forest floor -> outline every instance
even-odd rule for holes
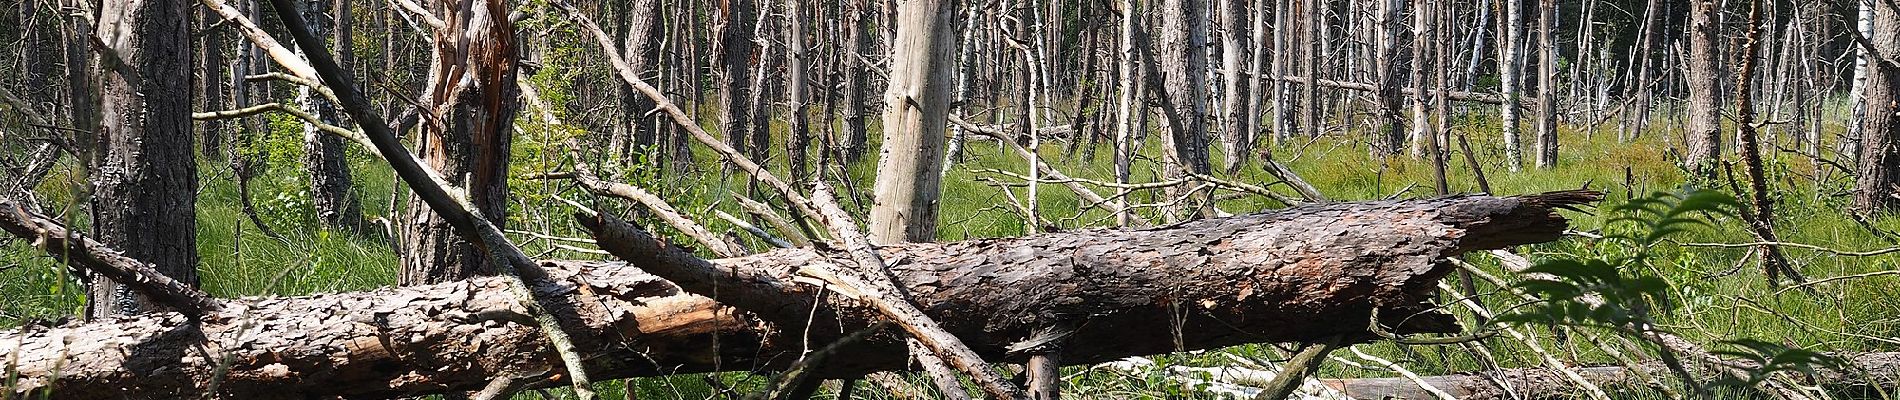
[[[250,184],[259,217],[284,238],[266,237],[244,214],[230,167],[223,161],[201,160],[198,237],[203,287],[218,297],[288,295],[368,289],[395,284],[397,257],[380,236],[323,230],[314,221],[292,132],[281,121],[254,149],[269,168]],[[1676,312],[1660,317],[1665,328],[1702,343],[1747,337],[1828,352],[1900,351],[1900,297],[1890,295],[1900,278],[1890,275],[1838,280],[1813,286],[1815,296],[1771,287],[1751,261],[1749,248],[1690,248],[1666,245],[1656,250],[1656,274],[1670,280]],[[1673,147],[1665,129],[1625,144],[1612,132],[1565,131],[1561,162],[1550,170],[1506,171],[1496,129],[1473,128],[1470,141],[1496,194],[1516,194],[1589,187],[1609,191],[1608,205],[1655,191],[1681,190],[1684,176],[1667,155]],[[1900,218],[1877,218],[1864,227],[1846,213],[1848,174],[1792,153],[1769,151],[1782,240],[1856,251],[1896,246],[1896,236],[1873,233],[1900,230]],[[1430,164],[1404,156],[1379,161],[1368,156],[1364,142],[1330,136],[1319,141],[1285,140],[1272,147],[1276,157],[1334,200],[1432,196]],[[984,180],[1022,182],[987,170],[1025,172],[1026,163],[989,142],[972,139],[944,180],[940,240],[1025,235],[1023,218],[1005,206],[1012,198]],[[1227,366],[1251,360],[1281,361],[1288,353],[1271,345],[1248,345],[1217,351],[1156,356],[1156,366],[1130,370],[1101,367],[1068,367],[1064,394],[1084,398],[1197,398],[1209,396],[1163,370],[1168,366]],[[84,289],[60,267],[16,239],[0,247],[0,327],[72,317],[82,311]],[[713,155],[701,150],[695,172],[682,174],[635,166],[624,171],[630,182],[654,191],[718,231],[730,227],[710,216],[713,208],[740,215],[729,194],[745,190],[743,177],[721,172]],[[507,228],[553,236],[585,237],[568,215],[572,209],[557,197],[604,209],[631,210],[616,199],[597,199],[564,181],[516,180]],[[1458,346],[1404,346],[1381,342],[1356,347],[1424,375],[1480,370],[1480,364]],[[1788,256],[1811,280],[1893,269],[1900,255],[1854,257],[1790,248]],[[515,145],[515,176],[566,169],[562,129],[531,128]],[[392,177],[387,167],[355,154],[356,191],[367,217],[391,220]],[[1062,186],[1046,184],[1038,188],[1041,213],[1065,229],[1112,224],[1100,210],[1077,213],[1077,198]],[[1047,162],[1075,177],[1112,181],[1112,144],[1102,143],[1094,158],[1064,155],[1065,142],[1049,141],[1039,150]],[[676,376],[629,380],[640,398],[706,399],[714,394],[704,376]],[[84,180],[68,168],[51,177],[38,189],[50,211],[73,213],[73,194]],[[1611,361],[1593,347],[1568,343],[1544,328],[1528,327],[1561,359],[1575,364],[1599,364]],[[1715,225],[1678,236],[1683,242],[1753,242],[1740,221],[1720,217]],[[1480,342],[1506,367],[1539,366],[1538,356],[1520,341],[1492,339]],[[1590,241],[1573,238],[1518,250],[1534,260],[1596,251]],[[515,233],[530,255],[546,258],[590,259],[603,256],[557,248],[549,239]],[[858,200],[844,199],[846,207],[866,207],[875,153],[849,166]],[[1318,375],[1324,378],[1393,376],[1388,369],[1329,361]],[[1462,153],[1453,152],[1448,175],[1453,193],[1479,191]],[[1219,202],[1220,209],[1237,215],[1283,207],[1271,199],[1249,196]],[[1518,304],[1492,285],[1478,283],[1479,299],[1496,310]],[[1278,181],[1254,165],[1227,179],[1262,185]],[[1596,213],[1571,213],[1576,231],[1596,231],[1606,222]],[[750,374],[728,373],[712,377],[742,389],[763,382]],[[1135,182],[1152,180],[1158,169],[1154,159],[1135,162]],[[1492,257],[1469,257],[1472,262],[1496,273]],[[857,391],[859,398],[882,399],[888,396],[874,389]],[[602,394],[617,399],[623,383],[614,382]],[[1153,140],[1141,154],[1160,154]],[[64,216],[83,226],[83,215]],[[1355,360],[1350,351],[1334,355]],[[1272,188],[1293,195],[1286,186]]]

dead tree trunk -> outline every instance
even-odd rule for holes
[[[442,174],[445,181],[462,189],[484,218],[497,224],[505,222],[509,146],[517,98],[514,29],[502,0],[484,0],[467,8],[459,1],[438,1],[433,12],[447,22],[444,28],[435,32],[433,61],[427,93],[431,116],[425,117],[418,156]],[[412,195],[405,216],[403,263],[399,281],[405,285],[453,281],[492,270],[479,251],[455,233],[450,224],[420,198]]]
[[[93,205],[94,237],[107,245],[126,251],[125,255],[159,265],[159,271],[189,285],[197,285],[197,268],[195,196],[198,189],[193,130],[191,125],[192,83],[188,2],[105,2],[99,11],[95,39],[103,42],[114,58],[100,63],[102,111],[95,196]],[[88,316],[97,317],[134,313],[154,308],[152,301],[109,279],[98,277],[90,289]]]
[[[1694,179],[1715,179],[1721,148],[1721,112],[1719,75],[1719,59],[1716,32],[1716,0],[1692,0],[1690,4],[1689,23],[1686,33],[1689,42],[1688,63],[1685,78],[1689,92],[1686,140],[1687,147],[1683,162],[1694,175]]]
[[[870,215],[870,234],[880,242],[909,241],[925,242],[935,240],[944,154],[944,134],[949,116],[949,95],[953,93],[955,65],[957,0],[902,0],[894,17],[899,21],[888,88],[885,93],[884,136],[875,185],[876,201]]]
[[[1892,210],[1900,205],[1900,198],[1896,198],[1900,184],[1900,64],[1895,63],[1900,57],[1900,6],[1893,3],[1875,1],[1873,13],[1872,36],[1861,42],[1863,52],[1872,53],[1866,66],[1868,73],[1865,85],[1865,116],[1861,124],[1863,135],[1855,192],[1855,207],[1863,212]]]
[[[1452,320],[1426,303],[1437,281],[1452,270],[1445,258],[1472,251],[1556,240],[1567,223],[1552,210],[1596,200],[1595,192],[1559,192],[1521,197],[1458,196],[1435,199],[1332,204],[1200,221],[1154,230],[1095,230],[939,244],[900,244],[880,248],[898,284],[909,288],[915,304],[987,359],[1021,362],[1011,347],[1054,321],[1080,321],[1059,355],[1064,364],[1088,364],[1130,356],[1262,342],[1305,341],[1342,334],[1357,342],[1375,338],[1366,325],[1375,309],[1388,330],[1404,333],[1453,332]],[[0,333],[0,353],[17,356],[15,395],[51,389],[52,398],[201,398],[216,375],[218,395],[231,398],[402,397],[478,389],[497,376],[517,376],[531,387],[559,385],[566,374],[502,278],[481,277],[455,283],[303,297],[233,300],[195,325],[176,313],[152,313],[89,324],[27,327]],[[545,262],[551,279],[538,291],[568,295],[549,307],[588,355],[588,371],[597,379],[710,371],[784,368],[807,346],[829,342],[874,323],[878,315],[853,299],[853,292],[837,286],[819,287],[810,271],[847,271],[854,261],[841,252],[790,249],[718,261],[657,257],[635,261],[639,269],[616,263]],[[812,372],[828,378],[907,368],[902,336],[886,332],[850,348]],[[598,239],[609,247],[655,244],[605,231]]]
[[[310,193],[319,221],[324,227],[357,231],[365,226],[360,203],[352,192],[352,173],[346,160],[343,139],[323,132],[316,123],[305,123],[303,127],[304,170],[310,175]],[[303,16],[316,36],[338,40],[331,43],[332,48],[316,49],[299,49],[300,53],[323,51],[348,57],[353,50],[340,46],[343,36],[335,29],[337,19],[346,18],[346,14],[339,14],[334,18],[328,14],[333,5],[330,0],[302,0],[297,3]],[[342,112],[309,86],[299,87],[298,95],[301,107],[317,116],[324,125],[347,126],[343,121]],[[348,69],[353,60],[340,60]],[[336,9],[348,10],[347,5]]]

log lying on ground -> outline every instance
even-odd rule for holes
[[[1448,332],[1457,328],[1425,303],[1436,281],[1451,270],[1444,258],[1469,251],[1556,240],[1567,224],[1553,209],[1596,200],[1594,192],[1563,192],[1519,197],[1462,196],[1425,200],[1329,204],[1135,231],[1082,231],[938,244],[910,244],[880,248],[894,276],[921,309],[991,361],[1023,361],[1007,349],[1052,325],[1073,326],[1060,359],[1067,364],[1093,363],[1135,355],[1263,342],[1303,341],[1340,334],[1368,340],[1367,324],[1375,307],[1389,329],[1401,332]],[[490,379],[510,375],[535,387],[562,384],[560,364],[499,278],[479,278],[448,284],[313,296],[230,300],[197,325],[176,314],[149,314],[54,327],[31,326],[0,333],[0,355],[17,380],[13,393],[48,391],[55,398],[195,398],[210,390],[231,398],[394,397],[479,389]],[[774,370],[793,362],[801,353],[865,326],[873,317],[797,275],[801,266],[844,271],[852,261],[836,251],[789,249],[709,262],[719,272],[701,280],[681,279],[681,287],[624,264],[603,262],[547,262],[551,283],[535,289],[565,299],[549,308],[568,325],[595,379],[713,371]],[[829,377],[908,368],[901,339],[887,333],[848,348],[812,373]],[[803,322],[794,315],[831,315]],[[669,266],[637,265],[657,272]]]
[[[1516,398],[1539,399],[1575,398],[1578,394],[1577,387],[1548,368],[1513,368],[1499,370],[1495,375],[1499,380],[1510,383],[1516,396],[1507,393],[1482,375],[1471,373],[1420,377],[1423,382],[1463,400],[1500,400]],[[1900,353],[1880,352],[1842,357],[1857,371],[1844,372],[1821,369],[1813,384],[1837,391],[1869,390],[1892,390],[1900,384]],[[1436,397],[1408,378],[1395,377],[1391,378],[1322,379],[1322,383],[1354,398],[1365,399],[1428,399]],[[1617,366],[1579,367],[1579,374],[1591,382],[1604,387],[1619,386],[1638,389],[1647,385],[1625,367]],[[1668,373],[1661,361],[1650,361],[1636,366],[1652,374],[1663,375]]]

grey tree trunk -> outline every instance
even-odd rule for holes
[[[313,204],[320,224],[327,228],[357,231],[365,227],[360,203],[352,191],[352,173],[347,162],[345,145],[340,137],[322,132],[316,124],[305,123],[303,127],[304,166],[311,179],[310,187]],[[300,0],[298,4],[300,13],[314,35],[320,38],[333,37],[330,49],[298,49],[300,54],[312,51],[325,51],[334,54],[348,54],[350,49],[342,46],[343,32],[333,29],[338,21],[348,16],[329,13],[336,2],[332,0]],[[343,115],[333,104],[307,86],[299,86],[298,101],[303,109],[315,115],[325,124],[336,126],[348,126],[343,120]],[[338,58],[345,68],[350,68],[352,61],[347,56]],[[338,8],[348,10],[347,1],[343,6]]]
[[[1886,55],[1887,60],[1869,60],[1866,68],[1868,72],[1865,90],[1866,116],[1861,125],[1863,134],[1859,168],[1855,190],[1855,206],[1863,212],[1887,211],[1900,208],[1900,167],[1900,65],[1894,65],[1894,55],[1900,55],[1900,10],[1893,2],[1877,2],[1872,12],[1871,41],[1873,53]]]
[[[1557,162],[1559,142],[1556,125],[1557,73],[1557,44],[1554,33],[1557,28],[1556,13],[1557,5],[1554,0],[1541,0],[1540,15],[1538,20],[1540,40],[1538,103],[1536,155],[1536,164],[1538,168],[1547,169],[1555,167]]]
[[[955,32],[958,0],[900,0],[895,18],[897,28],[892,45],[895,52],[891,61],[890,83],[885,93],[884,134],[874,191],[875,203],[871,211],[869,233],[877,244],[935,241],[945,130],[954,82],[958,36]]]
[[[786,143],[787,162],[793,178],[803,180],[810,179],[808,157],[811,141],[811,130],[808,109],[809,98],[806,45],[806,13],[799,0],[785,0],[786,27],[785,50],[786,85],[789,103],[788,111],[790,115],[789,138]]]
[[[655,116],[647,116],[654,106],[654,102],[623,82],[619,84],[618,98],[626,120],[613,122],[614,137],[610,139],[609,156],[618,159],[626,157],[630,151],[646,152],[649,158],[645,161],[650,165],[658,166],[658,156],[666,152],[657,148],[662,129],[655,124],[659,119]],[[627,4],[626,21],[620,52],[631,68],[644,73],[654,69],[659,65],[660,45],[665,38],[660,19],[662,10],[659,0],[635,0]]]
[[[101,63],[100,76],[103,81],[99,150],[100,164],[95,180],[97,188],[92,205],[94,238],[130,256],[153,264],[162,273],[188,285],[197,285],[196,214],[197,169],[191,120],[193,60],[189,30],[189,2],[103,2],[96,26],[98,38],[118,56],[116,62]],[[158,307],[148,298],[104,277],[95,277],[89,290],[88,318],[152,311]]]
[[[1303,78],[1301,106],[1301,128],[1307,138],[1317,137],[1319,133],[1319,108],[1317,80],[1320,48],[1320,44],[1324,40],[1320,35],[1319,8],[1323,6],[1320,0],[1304,0],[1301,8],[1302,22],[1303,62]]]
[[[1716,0],[1691,0],[1687,32],[1689,47],[1685,77],[1689,92],[1687,110],[1686,150],[1683,161],[1697,179],[1713,179],[1721,154],[1721,132],[1720,121],[1722,109],[1719,90],[1720,68],[1717,41]]]
[[[464,190],[480,215],[500,228],[506,221],[510,143],[519,92],[516,82],[517,49],[513,27],[504,0],[469,1],[439,0],[432,11],[447,23],[445,29],[435,32],[431,70],[424,100],[429,108],[419,139],[417,156],[441,173],[445,181]],[[401,285],[414,285],[454,281],[493,271],[483,253],[457,235],[450,224],[412,194],[404,218]]]
[[[1222,51],[1223,93],[1224,99],[1223,104],[1225,128],[1222,133],[1223,151],[1227,171],[1238,171],[1241,164],[1245,162],[1251,150],[1253,129],[1249,117],[1253,112],[1248,100],[1251,87],[1246,83],[1254,78],[1247,70],[1246,61],[1250,32],[1246,0],[1218,0],[1220,5]]]
[[[1203,52],[1206,45],[1204,3],[1200,0],[1164,0],[1160,13],[1162,20],[1160,51],[1155,61],[1163,76],[1167,96],[1172,107],[1164,106],[1163,112],[1172,114],[1171,131],[1166,144],[1173,161],[1167,164],[1166,173],[1169,177],[1182,177],[1190,173],[1207,174],[1211,172],[1206,137],[1205,109],[1207,60]],[[1170,195],[1179,199],[1187,194],[1174,189]],[[1183,217],[1178,213],[1171,213],[1175,217]]]
[[[1502,0],[1506,9],[1506,17],[1500,35],[1503,39],[1500,47],[1501,90],[1504,102],[1500,107],[1503,130],[1503,143],[1505,151],[1505,166],[1513,172],[1521,170],[1523,162],[1520,127],[1521,84],[1523,80],[1521,72],[1524,66],[1523,9],[1522,2],[1528,0]]]

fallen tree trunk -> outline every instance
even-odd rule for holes
[[[986,359],[1016,363],[1027,357],[1009,350],[1053,326],[1068,326],[1060,360],[1081,365],[1130,356],[1262,342],[1302,341],[1339,335],[1362,341],[1376,337],[1366,332],[1375,308],[1389,331],[1420,333],[1455,331],[1452,320],[1426,303],[1436,282],[1452,269],[1444,258],[1464,252],[1555,240],[1567,223],[1552,210],[1596,200],[1595,192],[1562,192],[1519,197],[1460,196],[1434,199],[1320,205],[1143,230],[1095,230],[937,244],[904,244],[879,249],[911,301]],[[54,398],[199,398],[208,393],[235,398],[396,397],[479,389],[492,379],[509,376],[531,387],[562,384],[566,375],[525,311],[498,278],[479,278],[457,283],[311,296],[230,300],[195,324],[175,313],[146,314],[57,327],[31,326],[0,333],[0,353],[16,382],[11,394],[48,393]],[[565,321],[594,379],[715,371],[770,371],[789,365],[804,352],[867,326],[876,316],[799,270],[850,271],[848,256],[834,250],[791,249],[709,262],[715,273],[673,283],[618,262],[546,262],[551,280],[533,289],[560,302],[543,306]],[[811,373],[833,377],[908,368],[902,338],[887,332],[847,348]],[[668,266],[635,263],[658,272]]]

